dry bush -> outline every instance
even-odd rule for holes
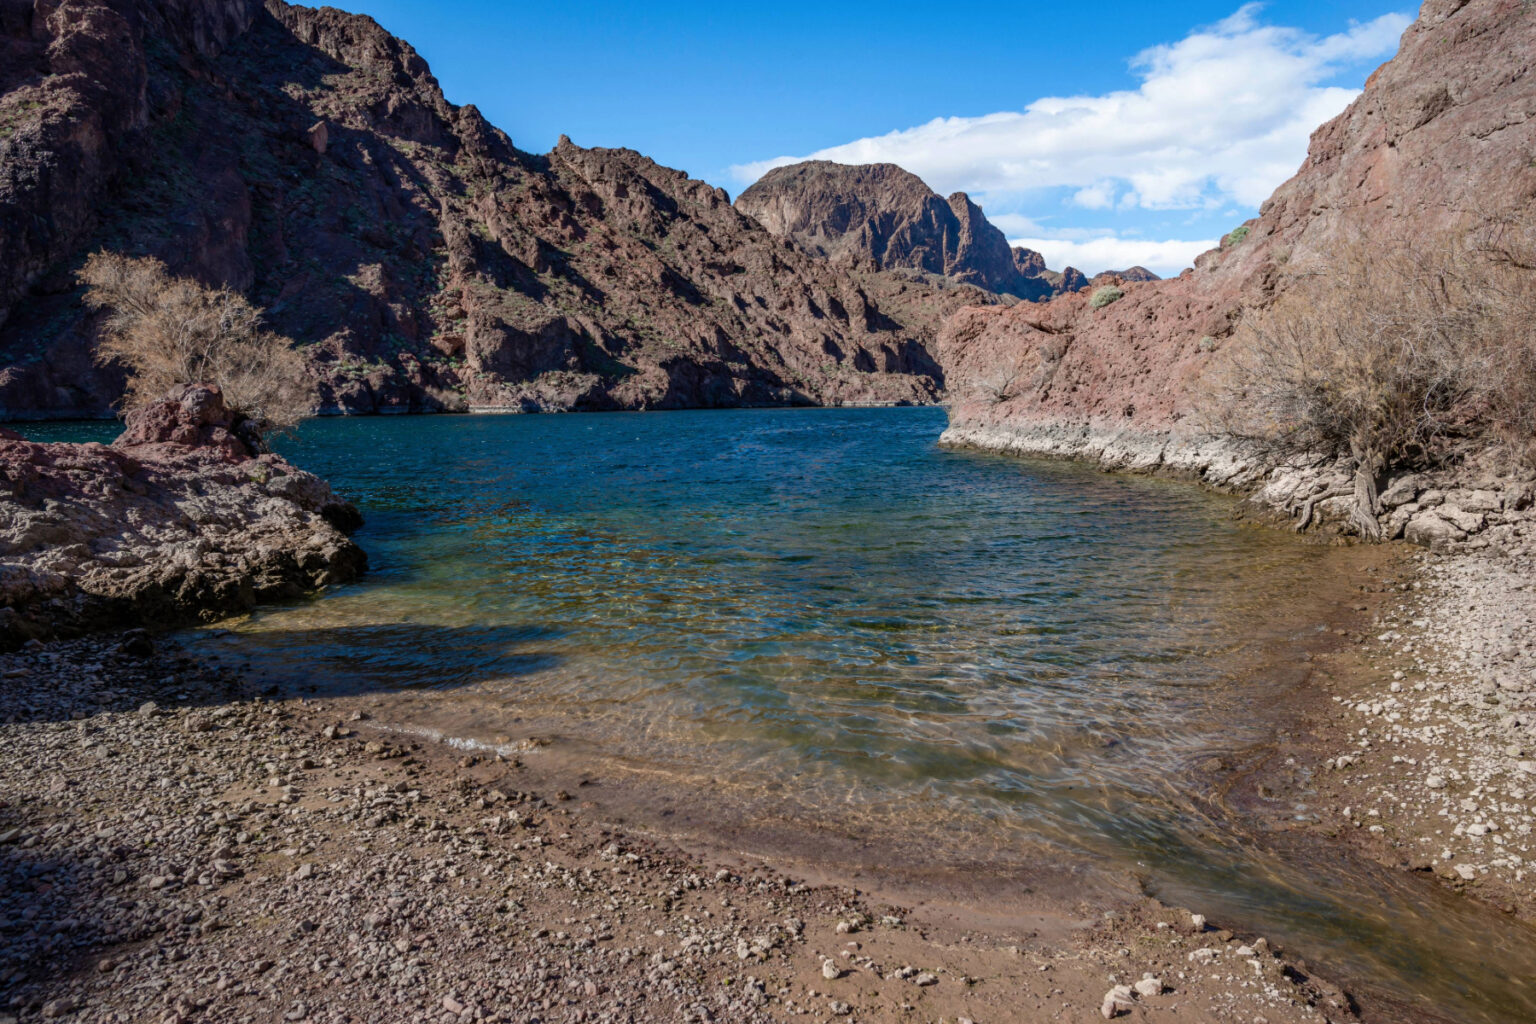
[[[228,288],[212,289],[192,280],[170,276],[161,260],[100,252],[89,257],[78,277],[88,288],[85,298],[90,307],[109,311],[96,357],[100,362],[121,361],[129,370],[125,408],[136,408],[158,400],[177,385],[218,385],[229,408],[240,418],[251,421],[259,432],[289,430],[310,413],[313,399],[304,361],[290,339],[262,328],[262,311]]]
[[[998,405],[1016,396],[1021,391],[1021,380],[1024,371],[1022,358],[1015,358],[1012,362],[975,381],[974,389],[988,404]]]
[[[1536,300],[1535,243],[1529,230],[1495,226],[1443,244],[1354,238],[1293,270],[1274,305],[1244,319],[1229,371],[1216,399],[1219,427],[1283,459],[1307,455],[1344,458],[1353,476],[1354,523],[1363,536],[1379,538],[1377,483],[1386,468],[1407,464],[1429,466],[1450,459],[1469,446],[1505,445],[1521,459],[1531,459],[1536,418]]]

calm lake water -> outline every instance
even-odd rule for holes
[[[326,694],[411,694],[396,710],[417,725],[487,742],[537,733],[569,740],[617,768],[652,771],[669,786],[709,791],[877,835],[920,834],[933,856],[997,857],[1028,846],[1135,869],[1153,893],[1264,933],[1358,981],[1465,1020],[1536,1019],[1523,979],[1536,973],[1531,934],[1414,880],[1320,855],[1283,854],[1210,816],[1196,765],[1265,740],[1278,721],[1272,710],[1304,676],[1299,653],[1350,578],[1346,553],[1233,521],[1230,501],[1187,485],[937,448],[945,414],[939,409],[870,409],[314,420],[279,448],[360,505],[372,571],[363,581],[299,604],[274,608],[196,641],[276,681]],[[54,424],[28,431],[61,439],[112,436],[113,428]]]

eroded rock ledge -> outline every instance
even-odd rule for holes
[[[119,625],[160,625],[213,619],[353,578],[366,569],[366,555],[346,534],[362,523],[355,508],[335,495],[324,481],[273,454],[256,451],[252,433],[236,422],[216,388],[188,387],[130,416],[124,434],[113,445],[33,443],[0,428],[0,650],[29,640]]]
[[[1335,459],[1271,467],[1261,454],[1241,442],[1211,434],[1121,427],[1065,420],[1000,419],[992,422],[952,422],[940,438],[940,445],[1030,457],[1066,459],[1091,463],[1106,470],[1164,475],[1193,480],[1222,491],[1246,494],[1244,514],[1299,529],[1348,534],[1353,501],[1350,471]],[[1431,472],[1399,470],[1381,481],[1377,518],[1385,539],[1402,539],[1439,552],[1491,549],[1498,554],[1536,556],[1536,471],[1496,465],[1490,456]]]
[[[943,442],[1020,454],[1082,459],[1113,469],[1169,473],[1255,494],[1256,504],[1296,523],[1332,523],[1350,507],[1339,467],[1322,463],[1269,469],[1238,444],[1201,435],[1218,428],[1233,404],[1226,386],[1248,343],[1238,328],[1251,316],[1260,316],[1314,267],[1338,273],[1341,248],[1356,238],[1423,248],[1430,238],[1527,227],[1536,215],[1536,163],[1529,158],[1536,91],[1529,55],[1536,46],[1536,20],[1526,6],[1490,0],[1425,0],[1396,57],[1375,72],[1350,107],[1313,133],[1305,163],[1262,206],[1258,215],[1174,279],[1150,282],[1121,277],[1116,298],[1098,303],[1079,291],[1041,303],[961,308],[946,321],[937,342],[952,422]],[[1498,468],[1487,451],[1477,464],[1455,464],[1432,477],[1401,472],[1382,481],[1382,532],[1442,550],[1452,546],[1529,547],[1532,472]]]

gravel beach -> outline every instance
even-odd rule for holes
[[[1528,920],[1536,917],[1536,835],[1536,608],[1536,557],[1527,551],[1496,553],[1486,549],[1437,555],[1414,551],[1390,577],[1361,585],[1384,600],[1353,646],[1321,661],[1316,677],[1319,702],[1310,715],[1301,748],[1282,747],[1275,756],[1276,804],[1303,798],[1323,808],[1314,827],[1358,846],[1381,863],[1436,875],[1444,884]]]
[[[607,1021],[1025,1021],[1105,1019],[1279,1022],[1355,1020],[1349,997],[1323,979],[1310,977],[1255,937],[1240,938],[1149,899],[1059,907],[1059,928],[978,931],[875,903],[851,889],[799,883],[770,870],[702,862],[666,842],[590,818],[569,794],[526,792],[515,760],[465,758],[462,752],[377,731],[344,701],[279,700],[253,693],[239,677],[187,658],[173,641],[139,633],[34,644],[0,661],[0,1021],[164,1022]]]

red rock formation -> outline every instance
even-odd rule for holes
[[[367,557],[345,534],[361,524],[356,509],[336,496],[324,482],[271,454],[253,455],[217,389],[188,387],[129,417],[128,431],[112,445],[30,443],[11,431],[0,431],[0,649],[34,638],[120,625],[164,625],[215,618],[351,578],[364,570]]]
[[[121,391],[121,374],[91,364],[92,327],[70,273],[85,253],[101,247],[160,256],[174,272],[237,288],[268,310],[270,325],[303,344],[326,410],[395,412],[474,407],[545,409],[933,400],[938,367],[926,353],[933,318],[917,301],[884,308],[851,275],[772,235],[733,209],[724,193],[628,151],[584,150],[567,142],[545,157],[521,152],[473,108],[449,105],[420,55],[365,17],[254,0],[72,0],[64,5],[0,5],[0,415],[103,414]]]
[[[237,423],[234,414],[225,406],[220,389],[212,386],[189,386],[178,389],[163,399],[130,411],[126,416],[124,433],[113,443],[113,447],[124,449],[163,444],[205,448],[219,453],[232,462],[250,458],[263,449],[255,433],[254,425]]]
[[[946,324],[939,349],[954,401],[947,442],[1099,459],[1114,465],[1182,470],[1224,483],[1244,479],[1255,469],[1206,432],[1198,416],[1203,388],[1230,356],[1227,344],[1243,311],[1264,308],[1285,285],[1287,265],[1308,265],[1343,237],[1467,230],[1503,217],[1529,224],[1536,210],[1536,73],[1536,21],[1527,5],[1505,0],[1429,0],[1403,38],[1399,54],[1370,77],[1363,93],[1347,110],[1315,132],[1303,167],[1267,201],[1243,238],[1201,255],[1194,269],[1172,280],[1144,283],[1122,277],[1124,298],[1097,310],[1076,293],[1042,305],[962,309]]]

